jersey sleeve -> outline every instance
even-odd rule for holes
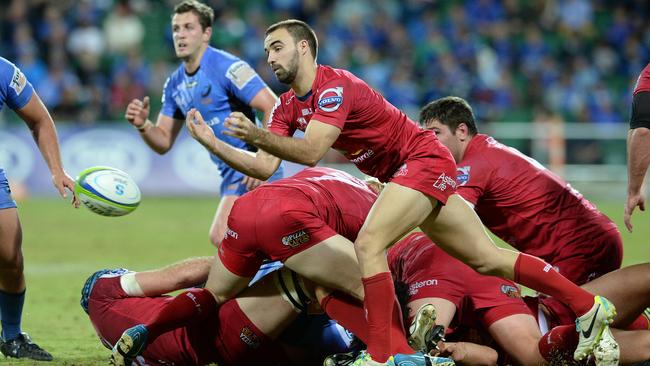
[[[241,60],[237,60],[228,67],[225,73],[227,90],[239,99],[249,105],[254,97],[259,93],[259,91],[267,87],[267,86],[261,78],[249,64]]]
[[[173,97],[173,90],[175,86],[171,75],[166,81],[163,88],[162,101],[162,105],[160,113],[171,118],[179,120],[185,120],[185,115],[181,109],[178,106]]]
[[[642,91],[634,94],[633,99],[631,116],[630,121],[630,129],[635,129],[640,127],[649,128],[650,130],[650,91]]]
[[[336,127],[342,129],[351,111],[357,94],[353,83],[347,78],[341,76],[327,81],[318,91],[318,95],[315,96],[317,105],[313,115],[312,120],[316,120]]]
[[[288,116],[288,112],[286,108],[287,103],[283,101],[285,98],[280,98],[275,104],[270,115],[268,126],[268,130],[273,133],[282,136],[291,136],[295,133],[296,127],[292,125]]]
[[[466,200],[475,205],[479,199],[485,193],[492,171],[488,162],[473,160],[467,160],[458,164],[457,173],[457,193],[461,195]]]
[[[20,110],[28,103],[32,96],[33,92],[33,87],[24,74],[20,69],[11,63],[3,59],[2,58],[0,65],[0,73],[2,92],[6,103],[12,110]]]

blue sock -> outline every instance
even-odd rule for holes
[[[2,326],[2,338],[6,341],[17,338],[21,332],[21,320],[22,312],[25,296],[25,290],[21,293],[17,294],[8,293],[0,290],[0,322]]]

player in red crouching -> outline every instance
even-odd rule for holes
[[[579,285],[620,267],[623,255],[622,240],[617,226],[576,190],[558,176],[533,159],[524,155],[517,150],[502,144],[489,136],[478,132],[472,109],[466,101],[458,97],[445,97],[429,103],[420,111],[420,122],[422,126],[435,132],[441,142],[449,148],[458,165],[457,192],[473,206],[484,225],[499,237],[520,251],[542,258],[567,278]]]

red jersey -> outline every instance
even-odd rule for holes
[[[612,262],[617,251],[622,258],[620,235],[615,224],[566,182],[533,159],[526,156],[515,149],[504,145],[487,135],[479,134],[472,138],[458,167],[457,178],[457,193],[473,204],[484,225],[499,237],[520,251],[540,257],[553,264],[556,259],[563,258],[594,255],[605,250],[605,246],[612,246],[610,257],[602,260]]]
[[[634,93],[635,95],[640,92],[645,92],[650,91],[650,62],[642,71],[639,76],[637,80],[636,85],[634,89]]]
[[[305,97],[298,97],[292,89],[281,95],[269,121],[269,130],[281,136],[292,136],[296,130],[305,131],[310,121],[314,119],[341,129],[341,133],[332,147],[340,152],[361,171],[384,182],[388,181],[406,160],[410,149],[417,142],[409,143],[420,134],[430,133],[421,129],[401,111],[392,105],[363,81],[348,71],[319,65],[311,91]]]

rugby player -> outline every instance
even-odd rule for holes
[[[455,191],[456,166],[450,153],[430,131],[424,131],[364,82],[347,71],[317,64],[317,37],[307,23],[296,20],[285,20],[267,28],[264,44],[268,62],[280,81],[291,86],[291,90],[283,94],[274,109],[267,129],[258,127],[242,113],[234,113],[225,121],[228,134],[260,148],[256,155],[244,154],[216,138],[197,110],[191,110],[187,115],[186,124],[194,137],[228,164],[253,177],[264,179],[272,174],[283,159],[314,166],[331,147],[340,151],[363,172],[388,183],[373,207],[356,239],[354,247],[359,261],[365,294],[364,303],[368,315],[369,333],[368,352],[360,356],[360,364],[374,365],[384,363],[405,341],[401,339],[394,340],[390,328],[401,329],[401,324],[393,322],[396,299],[385,253],[388,246],[417,226],[446,250],[481,273],[513,279],[526,286],[557,297],[571,306],[580,317],[579,324],[596,324],[595,328],[580,333],[581,341],[576,350],[576,358],[581,359],[588,355],[615,314],[614,308],[607,300],[584,291],[557,272],[547,270],[552,267],[538,258],[496,247],[471,208]],[[304,138],[291,138],[296,130],[305,131]]]
[[[634,91],[632,109],[630,121],[630,130],[627,137],[628,157],[628,191],[624,214],[624,221],[628,230],[632,232],[633,226],[631,222],[631,217],[636,207],[643,211],[645,210],[645,203],[644,180],[650,161],[650,63],[642,71],[638,78]]]
[[[51,361],[53,356],[31,341],[30,337],[20,329],[26,286],[23,271],[22,240],[22,230],[17,211],[17,206],[11,195],[11,191],[3,169],[0,166],[0,316],[2,328],[2,339],[0,343],[0,350],[6,357],[25,358],[47,361]],[[0,109],[5,105],[14,110],[29,128],[51,173],[54,186],[62,197],[67,197],[66,189],[73,193],[72,203],[76,207],[80,206],[74,193],[74,181],[64,170],[61,160],[57,135],[54,123],[46,108],[30,83],[20,69],[6,59],[0,57]]]
[[[148,146],[159,154],[163,154],[171,149],[183,125],[186,114],[190,108],[196,108],[205,116],[207,123],[217,136],[233,146],[247,151],[254,148],[239,140],[222,134],[224,127],[223,122],[231,112],[238,111],[255,121],[255,109],[264,113],[263,123],[267,121],[273,106],[277,98],[258,75],[247,63],[224,51],[209,46],[214,18],[213,10],[208,6],[196,0],[186,0],[175,6],[171,22],[175,53],[182,63],[166,81],[163,92],[162,107],[155,125],[148,119],[150,108],[148,96],[142,100],[134,99],[127,106],[125,114],[126,120],[139,131],[141,137]],[[259,185],[261,181],[248,177],[225,164],[218,157],[211,155],[212,160],[217,166],[222,178],[220,189],[221,198],[212,223],[209,234],[211,242],[216,246],[224,236],[227,218],[234,201],[245,192]],[[281,167],[274,175],[266,178],[271,180],[282,178],[283,172]]]
[[[542,258],[568,279],[579,285],[621,267],[623,252],[622,240],[617,225],[565,181],[533,159],[524,155],[517,150],[500,143],[490,136],[479,133],[471,106],[464,99],[451,96],[432,101],[421,110],[419,121],[422,127],[433,131],[441,142],[449,148],[457,164],[457,192],[474,208],[484,225],[500,238],[522,252]]]

